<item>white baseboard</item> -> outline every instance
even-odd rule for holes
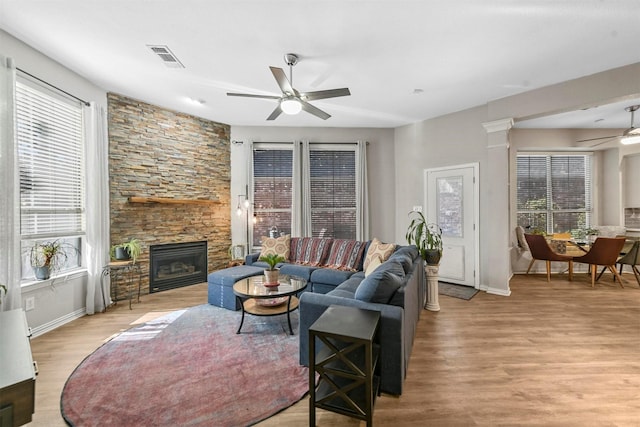
[[[481,286],[480,289],[490,294],[498,295],[503,296],[510,296],[511,294],[511,290],[509,289],[498,288],[494,288],[490,286]]]
[[[87,309],[83,308],[67,314],[59,318],[53,320],[47,323],[31,329],[32,337],[33,338],[37,337],[55,329],[63,325],[86,315],[86,310]]]

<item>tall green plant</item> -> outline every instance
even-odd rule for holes
[[[442,241],[442,233],[440,227],[434,223],[428,223],[422,212],[416,211],[409,212],[409,217],[413,217],[407,230],[406,235],[406,239],[409,244],[414,244],[418,250],[423,259],[427,260],[427,251],[437,251],[439,256],[441,256],[443,248]]]

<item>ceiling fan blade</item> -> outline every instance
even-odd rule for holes
[[[587,146],[591,148],[597,147],[604,144],[608,143],[618,138],[618,136],[613,136],[615,137],[603,138],[598,138],[600,139],[604,139],[604,141],[589,145]]]
[[[301,95],[308,100],[313,100],[331,98],[336,97],[347,96],[351,96],[350,92],[348,88],[341,88],[339,89],[325,90],[319,91],[307,92]]]
[[[307,102],[300,100],[301,106],[302,104],[302,109],[309,113],[314,115],[324,120],[325,120],[331,117],[332,116],[318,108]]]
[[[274,110],[267,119],[268,121],[275,120],[282,112],[282,108],[281,110],[279,103]]]
[[[252,98],[271,99],[278,99],[282,98],[280,96],[266,95],[245,94],[243,93],[227,93],[227,96],[246,97]]]
[[[281,68],[273,67],[269,67],[280,88],[282,92],[290,95],[296,95],[295,91],[287,78],[285,72]]]
[[[594,141],[605,139],[616,138],[619,136],[617,135],[613,135],[615,136],[608,136],[595,138],[587,139],[580,140],[576,141],[578,143]]]

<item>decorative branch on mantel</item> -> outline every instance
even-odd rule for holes
[[[128,198],[129,203],[148,203],[171,204],[187,204],[208,205],[220,203],[219,199],[180,199],[174,198],[152,197],[140,197],[132,196]]]

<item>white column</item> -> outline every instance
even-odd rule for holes
[[[489,293],[508,296],[510,292],[509,285],[510,273],[509,230],[510,216],[509,193],[509,146],[508,133],[513,125],[513,119],[508,118],[490,122],[482,123],[488,135],[487,142],[487,170],[485,180],[482,184],[485,189],[484,193],[487,198],[485,202],[487,217],[483,222],[485,226],[481,238],[481,250],[486,251],[484,258],[486,264],[482,270],[481,287]]]
[[[438,286],[439,270],[439,265],[425,264],[425,270],[427,282],[427,301],[425,307],[427,310],[434,311],[439,311],[440,309],[438,296],[439,290]]]

